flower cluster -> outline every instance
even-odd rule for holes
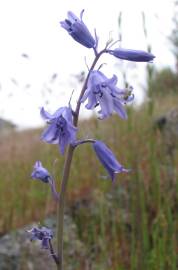
[[[111,150],[101,141],[94,139],[81,139],[77,140],[78,122],[80,107],[83,103],[88,102],[85,106],[88,110],[92,110],[99,106],[99,118],[103,121],[108,118],[114,113],[123,119],[127,119],[127,113],[125,107],[126,104],[134,99],[133,88],[132,86],[123,89],[118,87],[118,77],[114,74],[110,79],[96,67],[97,62],[102,55],[106,53],[119,59],[123,60],[139,62],[152,62],[155,57],[152,53],[140,50],[135,50],[120,48],[111,49],[115,42],[107,42],[105,48],[98,53],[98,38],[95,31],[95,36],[94,38],[83,21],[83,14],[84,10],[82,10],[79,19],[74,13],[69,11],[65,20],[60,22],[61,25],[75,41],[87,48],[93,49],[94,53],[94,61],[89,70],[74,111],[70,105],[61,107],[52,114],[48,112],[42,107],[40,111],[41,116],[46,122],[48,126],[46,127],[41,136],[42,140],[50,144],[57,144],[62,155],[66,155],[66,161],[64,166],[63,175],[61,186],[61,195],[56,191],[55,182],[53,176],[49,173],[47,169],[43,167],[41,161],[36,161],[31,176],[33,179],[37,179],[46,184],[50,185],[53,196],[59,203],[58,215],[59,219],[58,226],[63,222],[64,211],[63,210],[66,188],[73,154],[76,147],[84,143],[91,143],[94,151],[98,159],[105,169],[113,183],[115,180],[117,173],[128,173],[130,170],[121,165]],[[62,251],[63,250],[58,250],[58,257],[54,255],[51,240],[53,238],[53,234],[51,230],[45,227],[34,227],[29,232],[31,235],[31,240],[41,240],[41,248],[49,249],[53,258],[57,265],[62,264]],[[63,246],[61,234],[64,232],[58,228],[59,245],[59,249]],[[70,150],[66,154],[66,147]]]

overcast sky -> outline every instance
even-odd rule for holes
[[[144,0],[116,0],[104,1],[64,0],[6,0],[0,2],[0,35],[1,39],[0,48],[0,97],[1,103],[0,112],[0,116],[13,121],[22,127],[30,127],[37,126],[42,124],[39,114],[39,108],[44,105],[52,111],[65,104],[69,98],[72,90],[79,91],[77,83],[74,75],[87,68],[84,59],[86,55],[88,65],[92,61],[93,52],[77,43],[69,36],[65,30],[60,27],[59,22],[65,19],[68,9],[79,15],[81,10],[85,8],[84,17],[84,21],[92,33],[95,27],[100,39],[100,47],[104,46],[111,31],[113,39],[118,39],[118,17],[120,12],[122,12],[122,47],[126,48],[147,50],[147,44],[150,43],[152,47],[152,52],[157,56],[154,64],[158,67],[167,65],[174,66],[174,59],[170,51],[170,45],[166,37],[171,33],[172,23],[172,18],[174,10],[173,1],[169,0],[152,0],[148,1]],[[136,89],[136,94],[138,101],[142,95],[140,90],[144,84],[144,76],[145,64],[141,63],[128,75],[129,81]],[[120,77],[120,86],[122,86],[122,77],[119,71],[121,65],[121,61],[114,59],[103,58],[103,62],[108,62],[107,66],[103,70],[108,76],[112,76],[113,72]],[[141,12],[144,11],[146,16],[146,23],[148,35],[148,39],[146,42],[143,32],[143,28]],[[132,69],[127,63],[123,68]],[[76,100],[74,95],[74,105]],[[47,99],[50,104],[46,104]]]

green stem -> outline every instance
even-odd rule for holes
[[[70,172],[71,165],[75,147],[71,145],[69,145],[68,150],[65,161],[61,186],[60,196],[59,201],[57,212],[57,223],[58,221],[57,227],[58,231],[57,232],[57,246],[59,263],[56,268],[59,270],[63,270],[63,240],[64,212],[65,198],[68,180]],[[86,79],[82,88],[77,104],[73,119],[73,123],[77,128],[81,103],[81,99],[87,87],[87,84],[90,72],[93,70],[97,62],[100,57],[106,51],[105,49],[96,55],[96,56],[93,62],[89,71]]]
[[[69,177],[70,169],[73,156],[74,148],[74,147],[70,145],[68,149],[68,150],[65,162],[63,176],[61,185],[61,189],[59,202],[58,207],[58,215],[57,220],[58,218],[58,222],[57,243],[58,255],[59,263],[57,267],[58,270],[62,270],[63,268],[63,229],[64,223],[63,225],[64,215],[64,207],[65,197],[68,179]]]

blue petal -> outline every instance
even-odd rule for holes
[[[116,85],[118,81],[118,79],[116,75],[114,74],[112,78],[106,80],[105,83],[108,85]]]
[[[34,166],[34,169],[39,169],[37,168],[42,167],[42,165],[41,161],[38,160],[38,162],[37,160]]]
[[[62,21],[60,22],[61,28],[62,26],[65,30],[70,31],[70,27],[69,23],[65,22],[67,21]]]
[[[95,44],[95,40],[94,39],[91,35],[87,28],[83,22],[82,23],[78,22],[75,22],[73,26],[73,31],[72,31],[69,33],[74,39],[75,40],[81,44],[88,48],[94,48]]]
[[[92,92],[88,97],[88,102],[86,106],[85,107],[89,110],[94,109],[97,103],[96,97]]]
[[[60,134],[59,139],[58,141],[61,154],[63,155],[65,151],[66,146],[70,143],[70,133],[66,130],[65,129],[65,133],[64,135]]]
[[[45,120],[51,120],[52,119],[52,115],[45,110],[43,106],[40,111],[40,113],[41,117]]]
[[[104,115],[104,119],[105,118],[111,115],[113,111],[113,99],[109,92],[110,91],[106,91],[109,89],[106,89],[104,93],[104,90],[103,93],[102,97],[96,96],[97,100],[99,103],[101,107],[101,113],[103,117]]]
[[[85,102],[85,101],[88,97],[88,102],[86,106],[85,107],[90,110],[90,109],[94,109],[95,105],[96,107],[97,102],[96,98],[92,91],[93,91],[93,90],[91,86],[90,87],[88,86],[81,100],[82,103]]]
[[[60,117],[60,116],[67,107],[62,107],[55,111],[55,113],[53,114],[48,113],[43,107],[42,107],[40,111],[40,114],[43,119],[49,121],[51,121],[58,117]]]
[[[59,133],[59,137],[58,141],[61,154],[63,155],[65,151],[65,149],[69,144],[74,142],[76,139],[76,134],[77,128],[76,128],[71,124],[69,122],[65,129],[63,134]]]
[[[87,87],[87,88],[84,93],[83,97],[81,99],[81,103],[82,103],[87,99],[90,94],[92,90],[91,87]]]
[[[63,107],[63,109],[62,114],[61,114],[64,119],[69,123],[73,122],[72,121],[72,112],[70,108],[68,107]]]
[[[70,123],[68,123],[67,128],[68,131],[70,135],[70,143],[72,143],[76,140],[76,136],[77,128],[75,127]]]
[[[46,142],[49,143],[53,144],[57,144],[58,142],[59,131],[56,126],[56,123],[51,123],[53,124],[49,124],[51,125],[45,129],[41,136],[41,139]]]
[[[52,118],[53,120],[60,117],[67,109],[70,109],[67,107],[62,107],[57,110],[55,112],[52,116]]]
[[[43,238],[41,244],[42,249],[49,249],[49,239],[47,238]]]
[[[119,100],[115,99],[114,100],[114,111],[123,119],[127,119],[127,113],[125,109],[124,108],[124,107]]]
[[[73,12],[69,11],[68,10],[67,16],[68,14],[68,18],[71,23],[75,23],[77,21],[81,21],[79,19]]]

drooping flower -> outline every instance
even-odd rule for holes
[[[93,143],[93,147],[97,156],[99,160],[107,171],[110,176],[113,182],[115,179],[115,174],[120,173],[126,173],[130,171],[131,170],[126,169],[118,162],[116,158],[112,152],[103,142],[99,141],[95,141],[95,143]]]
[[[31,175],[31,176],[33,179],[37,179],[42,181],[46,183],[48,183],[51,176],[50,175],[48,171],[48,170],[43,167],[41,162],[40,161],[36,161],[35,166],[34,164],[34,169]]]
[[[86,47],[89,48],[95,48],[95,45],[96,43],[94,39],[88,29],[84,23],[82,19],[84,10],[82,10],[80,14],[80,20],[73,12],[69,11],[67,15],[68,15],[68,18],[63,21],[60,22],[61,26],[72,36],[74,40]]]
[[[41,228],[35,227],[31,228],[33,229],[26,231],[31,234],[31,238],[30,239],[31,241],[35,240],[39,240],[41,241],[41,245],[42,249],[50,249],[49,241],[53,238],[53,233],[51,229],[44,227],[39,227]]]
[[[91,71],[88,81],[87,88],[80,102],[84,102],[87,98],[88,100],[88,104],[87,102],[86,108],[90,110],[94,109],[96,106],[100,105],[100,111],[99,109],[100,119],[103,119],[109,117],[113,112],[114,111],[123,119],[127,119],[127,114],[125,110],[123,105],[132,100],[133,98],[132,92],[132,88],[129,89],[131,90],[125,89],[120,89],[116,86],[117,82],[117,76],[115,75],[110,79],[109,79],[101,72],[97,70],[93,71]]]
[[[70,108],[68,107],[63,107],[61,108],[60,108],[53,114],[52,115],[46,111],[45,111],[43,107],[40,112],[43,119],[46,120],[49,125],[45,131],[43,133],[41,137],[43,141],[44,141],[51,144],[58,144],[60,149],[61,153],[64,154],[66,146],[75,141],[76,137],[77,128],[73,126],[72,121],[72,112]]]
[[[47,169],[43,167],[41,162],[40,161],[36,161],[35,165],[34,166],[33,172],[32,172],[31,176],[33,179],[37,179],[40,180],[45,183],[49,183],[53,196],[55,200],[59,200],[59,194],[56,190],[55,182],[53,178],[50,174]]]
[[[154,61],[152,60],[156,57],[153,54],[145,51],[139,50],[126,49],[120,48],[116,48],[118,49],[111,50],[107,50],[108,53],[116,57],[117,58],[124,60],[139,62],[147,62]]]

